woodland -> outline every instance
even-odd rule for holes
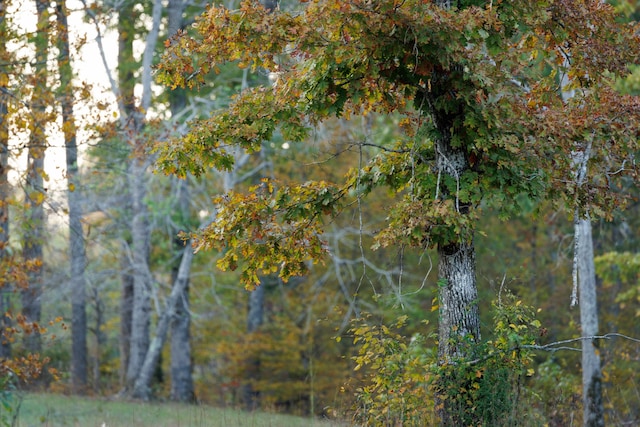
[[[640,211],[637,156],[640,133],[640,0],[231,0],[213,3],[197,0],[0,0],[0,425],[13,425],[18,393],[38,391],[139,401],[168,401],[294,414],[362,426],[617,426],[640,425],[640,253]]]

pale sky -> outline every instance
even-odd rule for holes
[[[76,84],[86,83],[92,86],[92,98],[87,102],[80,100],[74,105],[76,122],[79,129],[78,142],[80,150],[93,142],[89,133],[81,130],[86,123],[93,123],[117,117],[115,99],[107,76],[96,40],[97,32],[93,22],[85,22],[82,2],[76,0],[69,0],[68,6],[70,13],[68,20],[71,44],[71,58],[72,64],[77,73]],[[59,130],[61,123],[61,116],[57,125],[52,124],[48,128],[51,134],[45,157],[45,171],[50,180],[45,183],[52,206],[66,201],[65,154],[62,135]],[[35,1],[20,0],[23,4],[17,9],[15,22],[22,32],[33,32],[36,28],[36,18]],[[117,62],[117,33],[101,28],[103,45],[108,63],[114,73]],[[26,168],[26,151],[12,165],[16,169],[9,178],[16,183],[19,173]],[[83,38],[87,41],[79,51],[75,48],[74,43]],[[57,216],[66,216],[61,212],[57,212]],[[55,69],[56,64],[52,63],[50,67]],[[13,145],[21,144],[18,139]],[[82,157],[79,162],[82,168]],[[100,102],[101,108],[96,107]]]

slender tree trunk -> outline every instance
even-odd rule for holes
[[[10,302],[10,292],[0,286],[0,359],[7,359],[11,358],[12,351],[10,337],[5,336],[5,332],[11,328],[11,318],[6,314],[10,312],[11,307]]]
[[[96,287],[91,287],[92,295],[92,299],[94,303],[95,315],[95,322],[92,331],[95,337],[95,356],[93,366],[93,388],[96,393],[100,393],[101,387],[101,377],[100,370],[102,349],[107,343],[107,338],[105,332],[102,330],[105,323],[105,314],[104,316],[105,307],[103,301],[100,296],[100,290]]]
[[[135,2],[131,1],[124,1],[121,6],[117,25],[118,35],[118,88],[121,99],[122,114],[128,122],[134,116],[136,108],[134,90],[136,81],[134,72],[137,67],[133,52],[133,43],[136,33],[134,27],[137,17],[134,11]],[[129,366],[131,341],[132,322],[134,291],[134,279],[132,257],[132,243],[131,236],[126,236],[123,241],[120,259],[121,292],[120,307],[120,379],[121,387],[126,388],[127,384],[127,374]],[[132,202],[130,189],[127,186],[126,203],[125,211],[131,211]]]
[[[4,92],[8,87],[9,78],[6,72],[0,69],[0,274],[4,271],[10,260],[8,249],[9,241],[9,206],[10,188],[8,180],[9,141],[8,110],[8,95]],[[11,345],[9,340],[4,338],[4,332],[11,327],[11,318],[5,314],[10,311],[10,284],[0,278],[0,358],[11,358]],[[6,4],[4,0],[0,0],[0,33],[5,34],[6,30],[5,26]],[[0,36],[0,59],[5,60],[8,56],[5,39]]]
[[[23,256],[24,260],[34,260],[43,261],[44,208],[43,203],[46,196],[43,181],[44,158],[46,143],[46,137],[44,132],[47,88],[47,60],[49,28],[49,0],[35,0],[38,20],[35,44],[35,71],[33,105],[33,115],[35,122],[30,136],[27,160],[27,168],[25,201],[28,208],[26,233],[24,233]],[[22,312],[27,322],[39,324],[41,316],[41,302],[43,275],[43,267],[31,272],[29,279],[29,288],[22,291]],[[37,327],[25,339],[25,346],[28,351],[38,354],[41,350],[41,338]]]
[[[148,400],[151,398],[151,390],[150,386],[152,378],[160,356],[161,351],[166,339],[170,323],[175,313],[175,308],[178,302],[182,297],[184,290],[188,283],[193,256],[193,251],[190,244],[188,244],[181,261],[178,274],[165,308],[158,322],[155,335],[151,342],[142,365],[138,376],[133,387],[132,396],[139,399]]]
[[[171,355],[171,399],[176,401],[191,402],[195,400],[195,395],[192,374],[192,362],[190,329],[191,321],[189,307],[189,281],[187,276],[181,295],[177,300],[171,325],[171,341],[170,345]],[[186,180],[177,180],[176,184],[178,192],[178,210],[181,214],[182,222],[187,220],[189,213],[188,185]],[[174,253],[182,253],[192,250],[190,246],[184,246],[184,241],[176,236],[173,240]],[[178,276],[180,272],[180,265],[176,265],[172,273],[172,281],[174,285],[178,284]],[[175,230],[176,234],[183,230]]]
[[[132,202],[132,216],[131,232],[133,243],[133,263],[134,287],[130,355],[127,373],[127,384],[132,387],[141,373],[150,344],[151,302],[151,275],[149,265],[150,243],[150,230],[148,220],[148,209],[144,201],[147,191],[147,181],[146,177],[147,159],[142,131],[145,125],[145,115],[151,105],[152,94],[151,89],[153,56],[159,33],[163,7],[161,0],[154,0],[152,12],[152,25],[150,31],[145,40],[145,47],[142,58],[142,68],[140,72],[140,78],[142,85],[140,108],[135,111],[129,119],[129,125],[127,131],[133,150],[129,167],[129,179]],[[121,19],[131,19],[122,16]]]
[[[171,399],[175,401],[190,402],[195,401],[195,395],[192,374],[193,369],[192,364],[190,327],[191,321],[189,307],[189,286],[188,278],[183,292],[176,302],[175,311],[171,324],[171,340],[170,344],[171,358]],[[173,185],[177,192],[177,204],[176,209],[180,216],[179,228],[185,225],[189,216],[190,199],[188,181],[173,177]],[[169,0],[167,9],[168,19],[168,36],[174,35],[183,25],[183,14],[186,3],[184,0]],[[170,92],[169,102],[172,118],[176,121],[178,116],[184,109],[186,105],[186,93],[183,89],[179,88]],[[173,231],[176,235],[172,238],[174,253],[180,253],[193,250],[188,246],[184,247],[184,241],[176,236],[180,231],[189,231],[185,229],[181,230],[177,228]],[[180,263],[176,263],[172,270],[172,282],[176,285]]]
[[[123,248],[120,257],[121,293],[120,306],[120,335],[119,339],[120,343],[120,384],[122,388],[126,387],[126,376],[129,363],[130,348],[133,305],[133,298],[134,280],[132,272],[133,269],[129,257],[129,249],[130,245],[123,243]]]
[[[580,207],[576,205],[574,215],[574,245],[573,286],[571,306],[575,305],[577,298],[576,291],[579,292],[580,315],[582,336],[586,337],[598,335],[598,324],[597,297],[591,221],[587,210],[586,217],[581,217]],[[602,392],[602,374],[600,357],[597,350],[597,343],[593,340],[584,339],[582,343],[583,414],[583,425],[587,427],[604,427],[604,412]],[[591,158],[593,140],[589,137],[581,144],[576,144],[576,148],[572,154],[573,158],[575,184],[578,189],[588,181],[588,164]],[[572,99],[575,94],[573,90],[562,93],[564,100]],[[562,83],[564,89],[567,85],[568,73],[564,73]],[[566,68],[571,67],[568,58],[565,62]]]
[[[133,50],[133,42],[136,35],[135,24],[138,17],[139,13],[135,12],[135,2],[132,0],[125,0],[120,7],[117,26],[118,34],[118,88],[122,99],[123,111],[127,118],[131,118],[136,109],[134,90],[136,84],[135,71],[138,67]]]
[[[82,196],[80,190],[78,163],[78,153],[75,122],[73,115],[73,99],[72,70],[70,61],[66,1],[60,0],[55,3],[58,28],[57,36],[59,53],[58,66],[61,85],[59,98],[62,108],[62,126],[65,139],[66,160],[68,189],[69,229],[71,295],[72,311],[71,332],[72,336],[71,369],[72,384],[74,393],[81,393],[86,390],[88,369],[87,358],[87,329],[85,276],[86,260],[84,236],[81,222],[82,214]]]
[[[575,225],[575,233],[578,240],[578,271],[580,302],[580,314],[582,333],[583,337],[597,336],[599,332],[594,258],[591,221],[587,218],[578,220]],[[602,394],[602,382],[601,361],[598,352],[596,340],[584,339],[582,343],[583,416],[583,426],[588,427],[604,427],[604,412]]]
[[[131,332],[129,360],[127,372],[127,384],[132,385],[140,373],[150,342],[151,290],[149,281],[150,275],[148,262],[150,247],[149,235],[148,212],[144,199],[146,194],[146,179],[145,175],[146,169],[142,159],[132,159],[129,170],[130,189],[132,197],[132,209],[133,217],[131,225],[132,243],[133,293]]]
[[[256,333],[264,322],[264,314],[265,284],[264,278],[262,278],[262,284],[249,293],[247,317],[247,334],[250,335]],[[243,404],[246,410],[251,411],[258,409],[260,402],[260,398],[259,391],[255,390],[250,381],[257,379],[260,371],[260,360],[256,358],[247,360],[247,383],[243,385],[242,392],[242,396]]]
[[[176,401],[191,402],[195,401],[195,394],[192,376],[192,364],[190,328],[191,322],[189,307],[189,279],[187,275],[184,284],[178,280],[182,262],[174,266],[172,273],[172,281],[175,286],[183,286],[183,291],[177,299],[171,324],[171,340],[170,344],[171,356],[171,399]],[[173,178],[178,194],[177,198],[178,202],[177,209],[183,222],[187,220],[189,213],[189,191],[187,181]],[[175,253],[183,254],[180,259],[184,258],[184,253],[193,251],[189,245],[185,246],[184,241],[177,236],[177,232],[189,230],[174,230],[173,248]]]

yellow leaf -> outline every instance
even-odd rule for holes
[[[69,183],[68,188],[70,192],[74,192],[75,190],[75,184],[73,183]]]
[[[45,198],[45,197],[44,193],[40,192],[35,192],[34,196],[33,194],[33,199],[37,206],[41,205],[44,202]]]

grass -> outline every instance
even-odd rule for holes
[[[231,409],[222,409],[201,405],[184,405],[172,403],[143,403],[106,400],[102,399],[48,394],[25,394],[19,413],[17,427],[56,427],[60,426],[87,427],[233,427],[329,427],[345,425],[340,423],[286,415],[257,412],[250,413]]]

